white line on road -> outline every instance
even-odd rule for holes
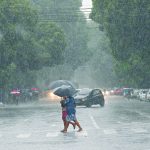
[[[136,128],[134,129],[130,129],[134,132],[137,133],[147,133],[149,132],[145,129],[141,128]]]
[[[91,120],[93,124],[96,129],[100,129],[100,128],[96,122],[94,118],[90,113],[89,115]]]
[[[50,125],[53,127],[54,127],[58,126],[55,124]]]
[[[29,133],[25,134],[20,134],[15,137],[20,138],[24,139],[22,138],[28,138],[32,135]]]
[[[115,129],[107,129],[103,130],[104,134],[110,135],[111,134],[116,134],[117,133]]]
[[[87,137],[88,135],[88,134],[86,130],[84,130],[80,132],[75,132],[75,135],[78,136],[82,136]]]
[[[25,119],[22,121],[27,122],[29,121],[29,119]]]
[[[50,132],[52,133],[48,133],[47,132],[46,137],[56,137],[61,133],[57,132]]]

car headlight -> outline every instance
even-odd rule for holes
[[[108,95],[109,95],[109,91],[106,91],[105,94]]]

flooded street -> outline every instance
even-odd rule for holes
[[[69,147],[73,150],[77,149],[84,150],[84,149],[91,150],[110,150],[108,149],[115,150],[139,150],[143,149],[145,150],[149,150],[150,144],[150,106],[148,102],[141,102],[137,100],[128,100],[122,97],[113,96],[111,97],[106,97],[106,104],[104,108],[95,105],[90,108],[87,108],[83,106],[77,107],[77,117],[81,124],[83,128],[83,132],[77,132],[77,126],[75,131],[70,124],[69,128],[68,133],[62,133],[59,131],[63,128],[63,124],[61,118],[61,108],[59,102],[41,102],[32,104],[15,106],[6,106],[0,108],[0,150],[31,150],[35,149],[42,150],[63,150]]]

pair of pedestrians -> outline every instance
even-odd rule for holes
[[[70,97],[64,96],[60,103],[61,103],[62,111],[62,119],[64,124],[64,128],[65,129],[61,130],[61,132],[66,133],[70,123],[71,125],[72,123],[73,129],[74,127],[74,130],[77,125],[79,129],[78,128],[78,132],[82,131],[82,127],[81,127],[79,122],[78,121],[76,117],[76,111],[75,107],[76,107],[75,101],[73,97]]]

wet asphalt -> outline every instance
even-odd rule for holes
[[[70,125],[67,133],[62,133],[59,131],[63,128],[63,124],[61,118],[61,108],[59,102],[42,101],[34,103],[28,104],[23,104],[11,106],[0,106],[0,150],[64,150],[68,149],[75,150],[150,150],[150,102],[142,102],[134,99],[128,100],[120,96],[105,96],[106,102],[105,107],[101,107],[97,105],[92,106],[91,108],[87,108],[83,106],[77,107],[77,118],[83,128],[83,132],[77,132],[77,128],[74,130],[72,126]]]

